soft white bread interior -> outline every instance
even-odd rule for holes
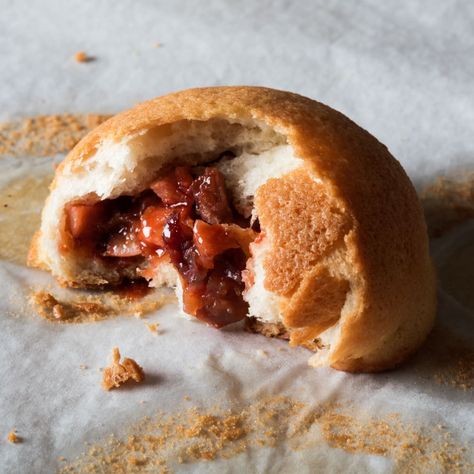
[[[133,196],[148,188],[164,167],[171,163],[194,166],[213,161],[222,153],[230,151],[237,155],[233,160],[222,160],[216,165],[226,178],[226,183],[237,208],[244,216],[250,216],[253,208],[253,197],[256,189],[270,178],[280,176],[302,165],[303,161],[294,157],[291,147],[285,142],[285,138],[264,124],[254,123],[241,124],[220,119],[212,119],[205,122],[183,121],[124,138],[118,142],[105,139],[95,153],[79,169],[76,162],[67,162],[58,176],[43,212],[41,237],[38,241],[38,252],[44,265],[48,267],[54,276],[70,285],[89,286],[119,282],[123,276],[112,267],[103,265],[97,261],[77,255],[73,258],[65,258],[58,250],[60,245],[58,229],[65,226],[65,208],[68,203],[84,200],[90,202],[116,198],[123,195]],[[176,271],[166,263],[152,282],[152,286],[176,285]],[[132,273],[129,277],[137,276]]]
[[[46,269],[67,286],[90,287],[119,283],[124,277],[135,278],[144,270],[139,267],[117,268],[77,254],[60,252],[65,228],[65,207],[74,202],[94,202],[126,195],[133,196],[148,188],[166,166],[214,164],[223,174],[235,208],[243,215],[259,220],[261,234],[250,246],[252,257],[246,262],[244,299],[249,303],[249,315],[259,321],[261,333],[273,328],[275,334],[284,332],[294,345],[314,346],[317,350],[310,363],[315,366],[326,365],[348,371],[378,371],[398,365],[421,344],[432,326],[435,312],[435,279],[429,255],[425,224],[415,191],[399,164],[379,142],[342,115],[321,104],[293,94],[261,88],[212,88],[187,91],[156,99],[111,119],[89,135],[76,147],[58,169],[43,211],[41,227],[32,244],[29,264]],[[180,293],[177,271],[167,262],[155,267],[150,286],[175,286]],[[235,156],[231,159],[225,158],[228,151]]]

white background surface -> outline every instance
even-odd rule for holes
[[[474,164],[474,3],[467,1],[361,1],[119,1],[0,1],[0,120],[39,114],[67,112],[118,112],[140,101],[175,90],[194,86],[243,84],[262,85],[291,90],[318,99],[343,112],[384,142],[418,184],[446,170]],[[394,411],[445,424],[464,441],[474,442],[474,395],[436,386],[411,365],[394,374],[353,376],[328,370],[311,370],[306,367],[307,351],[296,349],[289,354],[274,349],[282,343],[226,331],[219,332],[174,318],[173,306],[155,315],[165,333],[156,339],[136,320],[120,319],[92,325],[56,327],[28,314],[19,318],[8,317],[9,310],[16,310],[14,299],[2,298],[0,322],[0,473],[54,472],[58,455],[69,457],[82,451],[84,440],[98,439],[132,418],[136,418],[154,408],[173,410],[174,402],[190,392],[196,401],[206,402],[212,393],[247,401],[263,393],[299,393],[314,400],[350,399],[374,413]],[[243,466],[221,462],[191,467],[225,473],[253,469],[260,472],[290,471],[298,463],[299,472],[327,471],[378,472],[389,466],[389,461],[324,451],[289,454],[283,459],[265,450],[238,460]],[[97,367],[103,367],[112,345],[119,345],[125,355],[135,357],[149,371],[151,381],[140,390],[104,394],[99,387]],[[49,280],[45,275],[4,262],[0,267],[0,281],[7,294],[21,294],[20,281]],[[459,332],[473,332],[469,311],[442,294],[442,318]],[[13,425],[26,437],[24,444],[9,447],[4,436]],[[93,63],[77,64],[71,57],[80,49],[97,58]],[[1,165],[4,183],[20,161],[3,160]],[[261,361],[255,358],[256,348],[268,350],[272,357]],[[94,370],[79,371],[79,364],[86,364]]]

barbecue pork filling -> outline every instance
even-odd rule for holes
[[[185,312],[215,327],[221,327],[241,320],[247,315],[248,307],[242,296],[245,285],[242,277],[249,254],[249,245],[258,235],[258,221],[250,228],[250,219],[245,218],[236,211],[229,199],[223,176],[217,168],[180,166],[166,171],[145,190],[136,196],[124,196],[97,202],[72,202],[66,208],[66,224],[62,250],[78,252],[87,258],[99,259],[102,264],[122,267],[138,277],[151,281],[158,265],[165,262],[171,263],[178,273],[183,292],[183,308]]]

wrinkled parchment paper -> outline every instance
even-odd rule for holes
[[[406,169],[418,188],[443,173],[474,166],[474,5],[469,2],[373,1],[356,2],[288,1],[148,1],[96,2],[48,0],[37,2],[0,0],[0,120],[9,120],[40,114],[71,112],[114,113],[145,99],[185,87],[226,84],[260,84],[294,91],[316,98],[342,111],[385,143]],[[375,417],[393,413],[428,430],[442,424],[460,444],[468,444],[462,462],[474,462],[474,390],[439,382],[437,361],[456,336],[474,348],[473,272],[465,262],[474,261],[474,227],[468,222],[432,242],[433,255],[440,274],[439,319],[444,328],[409,364],[394,372],[376,375],[351,375],[327,369],[314,370],[307,366],[308,352],[303,349],[286,350],[286,343],[248,334],[232,328],[220,331],[178,317],[173,303],[150,315],[145,322],[159,322],[160,335],[150,334],[143,321],[127,316],[90,324],[61,325],[42,320],[26,302],[32,288],[55,284],[47,274],[24,267],[26,244],[36,222],[53,165],[63,157],[3,156],[0,160],[0,224],[2,228],[0,281],[0,471],[7,473],[50,473],[61,467],[60,455],[70,460],[85,451],[84,442],[99,442],[112,432],[123,433],[125,426],[159,410],[169,413],[179,409],[185,396],[205,408],[215,403],[251,403],[263,396],[285,394],[313,406],[334,400]],[[397,466],[391,457],[348,452],[322,442],[306,449],[290,450],[281,445],[259,449],[254,446],[232,458],[171,466],[179,472],[388,472]],[[135,358],[146,371],[147,383],[122,391],[104,392],[100,386],[101,372],[114,345],[126,356]],[[71,57],[82,49],[96,60],[79,65]],[[7,434],[13,427],[24,441],[18,445],[7,443]],[[23,196],[15,204],[9,196]]]

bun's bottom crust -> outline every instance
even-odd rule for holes
[[[258,333],[263,335],[266,337],[283,339],[284,340],[290,340],[290,335],[286,328],[280,323],[273,323],[263,322],[254,317],[247,317],[245,320],[245,331],[253,333]]]
[[[404,364],[417,353],[420,347],[413,349],[409,349],[401,352],[389,360],[385,360],[377,364],[371,364],[362,359],[352,359],[343,361],[339,361],[331,365],[332,368],[337,370],[354,373],[373,373],[393,370]],[[262,335],[271,338],[276,338],[288,341],[290,337],[288,330],[280,323],[273,323],[263,322],[253,317],[245,318],[245,330],[249,332]],[[319,339],[315,339],[314,341],[306,343],[300,345],[311,351],[316,353],[325,348]]]
[[[418,346],[417,348],[404,351],[388,361],[383,361],[379,363],[373,363],[371,364],[366,362],[362,359],[354,359],[330,364],[331,368],[341,371],[352,373],[376,373],[394,370],[408,362],[420,349]]]
[[[284,325],[280,323],[270,323],[261,321],[254,317],[247,317],[245,320],[245,330],[252,333],[260,334],[266,337],[272,338],[276,338],[288,341],[290,340],[290,333]],[[315,340],[297,344],[310,350],[316,352],[323,347],[319,339],[315,339]],[[291,347],[295,345],[290,342]]]

